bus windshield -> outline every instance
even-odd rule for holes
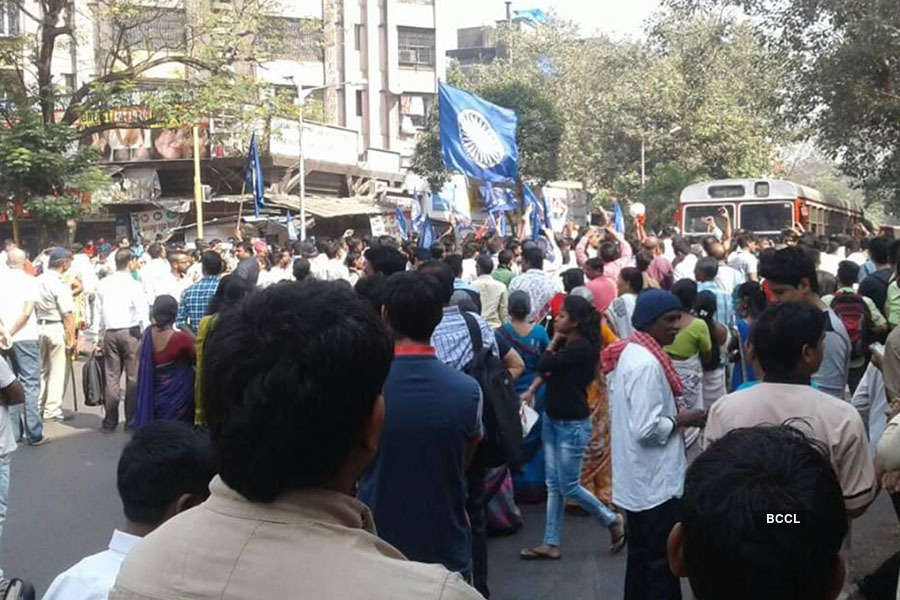
[[[779,232],[792,226],[793,216],[793,206],[791,202],[780,201],[756,204],[744,204],[740,206],[740,225],[742,229],[752,232]]]
[[[723,224],[722,218],[719,214],[720,209],[724,206],[728,212],[731,220],[734,221],[734,209],[732,205],[708,204],[687,205],[684,210],[684,234],[705,234],[709,231],[707,225],[706,219],[710,217],[715,217],[717,225],[721,228]]]

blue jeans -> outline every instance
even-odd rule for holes
[[[543,421],[542,436],[545,453],[547,497],[544,543],[553,546],[559,546],[561,524],[564,512],[564,498],[572,498],[590,514],[595,517],[607,528],[613,525],[617,517],[611,510],[580,484],[580,478],[583,455],[592,431],[592,424],[590,418],[579,421],[557,421],[545,416]]]
[[[34,443],[43,438],[43,427],[39,408],[41,368],[40,357],[40,348],[37,340],[16,342],[12,344],[10,355],[14,371],[21,382],[24,389],[24,404],[9,407],[9,415],[13,430],[13,434],[18,442],[23,438],[22,423],[24,418],[25,438],[30,443]]]

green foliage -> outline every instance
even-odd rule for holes
[[[450,174],[444,166],[441,154],[441,146],[439,126],[439,115],[437,110],[433,110],[426,116],[426,125],[418,140],[413,154],[410,168],[412,172],[425,179],[428,183],[431,190],[436,193],[449,181]]]
[[[45,125],[37,113],[26,110],[7,115],[0,129],[0,198],[22,203],[38,218],[48,221],[62,221],[82,213],[82,194],[89,194],[107,183],[108,179],[96,164],[97,156],[93,149],[77,146],[77,132],[70,126],[59,124]]]
[[[837,162],[858,189],[888,200],[892,211],[900,208],[900,38],[900,12],[895,1],[878,0],[668,0],[680,10],[702,12],[727,10],[742,11],[752,17],[758,37],[781,56],[789,79],[785,89],[784,115],[796,125],[808,129],[827,158]]]

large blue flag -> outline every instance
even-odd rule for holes
[[[620,234],[624,234],[625,232],[624,216],[622,210],[620,202],[615,198],[613,201],[614,212],[613,217],[613,225],[616,232]]]
[[[439,88],[440,127],[443,162],[449,169],[483,181],[496,182],[513,181],[517,179],[519,158],[516,140],[517,117],[515,112],[488,102],[474,94],[460,90],[441,82]]]
[[[243,174],[244,180],[254,197],[254,211],[256,216],[259,216],[259,212],[265,205],[265,184],[259,154],[254,132],[251,139],[250,149],[248,155],[248,162]]]
[[[397,223],[402,239],[407,240],[409,236],[409,224],[400,206],[398,205],[395,210],[395,214]]]
[[[497,211],[515,211],[518,207],[518,203],[514,194],[509,188],[494,188],[490,182],[479,187],[479,191],[482,197],[484,205],[484,212],[489,213]]]

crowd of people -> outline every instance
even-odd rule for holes
[[[543,539],[520,550],[521,560],[561,560],[565,514],[584,512],[609,534],[608,552],[627,551],[626,600],[680,599],[680,578],[688,578],[697,600],[865,597],[875,580],[846,572],[849,522],[865,512],[883,486],[900,509],[900,376],[900,241],[873,236],[825,236],[793,230],[765,239],[732,228],[724,212],[704,236],[650,235],[636,218],[626,237],[601,210],[594,225],[543,231],[532,239],[480,231],[458,236],[453,225],[429,247],[387,236],[319,238],[276,247],[258,238],[150,244],[89,244],[50,248],[32,259],[9,241],[0,257],[0,340],[10,362],[0,361],[0,516],[5,515],[10,456],[18,443],[44,445],[42,421],[70,419],[61,409],[67,370],[78,352],[101,352],[105,370],[103,431],[134,431],[118,465],[118,484],[128,525],[114,533],[108,550],[83,560],[58,576],[44,598],[62,600],[106,597],[122,600],[214,597],[489,598],[487,536],[519,530],[522,502],[546,502]],[[897,585],[897,566],[878,576]]]

